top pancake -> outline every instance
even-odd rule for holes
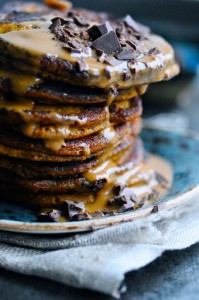
[[[138,85],[148,84],[154,82],[164,79],[168,79],[178,74],[179,70],[178,65],[175,63],[173,49],[165,40],[158,36],[151,34],[148,28],[135,22],[130,16],[119,20],[109,20],[107,15],[101,15],[97,17],[96,13],[83,10],[73,10],[66,11],[64,15],[60,13],[61,17],[57,17],[57,13],[53,12],[33,15],[31,13],[21,14],[15,14],[14,18],[10,16],[1,21],[0,26],[0,60],[1,64],[10,68],[20,70],[27,73],[31,73],[41,77],[77,85],[97,87],[105,89],[112,87],[116,87],[122,89]]]

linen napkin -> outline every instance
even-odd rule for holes
[[[125,273],[132,270],[136,270],[148,264],[154,260],[167,250],[183,249],[199,241],[199,203],[198,199],[191,199],[188,202],[168,211],[163,210],[151,215],[144,219],[126,223],[84,234],[71,236],[65,235],[35,235],[0,232],[0,267],[24,274],[38,276],[61,282],[79,288],[86,288],[109,294],[119,299],[121,293],[125,290],[123,282],[125,277]]]

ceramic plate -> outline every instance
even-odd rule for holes
[[[31,233],[35,233],[39,234],[44,233],[48,234],[59,233],[71,233],[91,230],[92,227],[101,228],[122,222],[144,218],[150,214],[154,205],[161,205],[161,209],[169,209],[175,206],[180,205],[184,202],[194,197],[199,194],[199,138],[192,134],[183,135],[176,133],[160,130],[147,128],[143,130],[142,135],[145,144],[145,148],[147,151],[163,157],[173,165],[173,183],[172,187],[165,197],[157,201],[131,212],[124,213],[120,215],[93,220],[76,222],[54,223],[38,223],[32,210],[30,210],[1,202],[0,205],[0,229],[10,231]]]

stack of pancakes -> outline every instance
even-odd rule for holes
[[[142,101],[139,96],[146,91],[149,83],[171,78],[179,72],[171,46],[161,38],[150,33],[148,28],[136,22],[129,16],[115,21],[105,13],[101,14],[80,9],[66,9],[60,12],[40,5],[27,4],[24,6],[17,3],[14,12],[8,4],[2,11],[0,25],[0,139],[0,180],[1,198],[30,207],[39,208],[60,208],[65,203],[84,203],[87,210],[92,214],[100,211],[117,210],[119,205],[120,212],[129,210],[149,199],[157,196],[157,187],[159,183],[156,173],[148,167],[144,159],[142,141],[137,137],[141,130]]]

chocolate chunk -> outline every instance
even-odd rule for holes
[[[105,58],[104,61],[111,65],[111,66],[115,66],[121,64],[121,62],[113,57],[109,57],[109,56]]]
[[[121,48],[119,41],[114,31],[110,31],[109,33],[103,35],[94,41],[91,45],[93,48],[101,50],[108,55],[115,52],[120,50]]]
[[[98,25],[99,26],[95,25],[93,26],[87,31],[92,40],[93,41],[97,40],[97,39],[106,34],[112,31],[113,31],[113,29],[110,24],[109,22],[104,23],[106,24]]]
[[[78,60],[77,63],[77,68],[79,72],[83,72],[88,70],[88,65],[87,65],[85,60],[82,58]]]
[[[88,21],[84,18],[80,16],[75,15],[74,17],[73,15],[74,20],[76,23],[77,24],[81,26],[85,27],[89,26],[89,22],[86,22]]]
[[[111,79],[111,74],[109,70],[107,69],[109,68],[105,68],[105,75],[107,79]]]
[[[52,210],[47,213],[41,213],[37,215],[37,218],[39,222],[59,222],[60,219],[62,215],[62,212],[58,210]]]
[[[62,20],[64,19],[60,18],[56,18],[52,20],[53,22],[49,28],[52,33],[55,34],[56,38],[63,42],[67,42],[69,41],[69,37],[68,35],[61,26],[62,24]]]
[[[131,41],[132,40],[127,40],[126,43],[132,48],[134,48],[132,49],[136,51],[137,49],[137,48],[136,44]]]
[[[75,39],[71,40],[68,42],[68,45],[75,49],[80,49],[81,47],[80,41]]]
[[[118,211],[118,213],[121,213],[129,211],[134,210],[134,203],[130,201],[126,202],[128,203],[122,205],[122,206]]]
[[[104,213],[100,211],[95,211],[92,215],[93,218],[99,218],[104,216]]]
[[[63,202],[62,207],[63,212],[67,217],[67,218],[71,219],[72,218],[76,215],[81,211],[84,211],[85,209],[84,203],[76,201],[67,201],[67,200]]]
[[[155,205],[151,211],[151,213],[157,213],[158,211],[159,210],[157,205]]]
[[[72,217],[73,222],[74,221],[91,220],[89,219],[91,219],[91,215],[87,212],[81,214],[77,214]]]
[[[151,49],[148,51],[149,56],[150,55],[157,55],[161,53],[161,52],[158,48],[155,47]]]
[[[126,29],[123,23],[121,24],[120,25],[117,29],[116,27],[116,33],[119,39],[120,38],[124,37],[128,34],[127,33]]]
[[[128,72],[127,71],[123,71],[121,75],[123,81],[127,81],[131,78],[131,74]]]
[[[109,204],[114,205],[120,205],[127,204],[127,200],[125,196],[118,196],[114,198],[109,200]]]
[[[114,187],[114,193],[117,197],[118,196],[124,191],[127,186],[125,184],[121,184]],[[114,103],[112,103],[110,109],[112,113],[114,110],[115,109],[117,109],[117,105]]]
[[[131,60],[136,58],[135,52],[134,54],[132,50],[130,47],[125,47],[120,50],[122,51],[119,51],[116,55],[115,53],[115,57],[119,60]]]
[[[115,210],[107,210],[103,211],[104,215],[107,216],[114,216],[118,214],[119,213]]]
[[[148,27],[141,24],[137,22],[129,15],[127,15],[124,19],[124,23],[135,31],[135,32],[140,33],[144,35],[149,33],[150,31],[150,29]]]

